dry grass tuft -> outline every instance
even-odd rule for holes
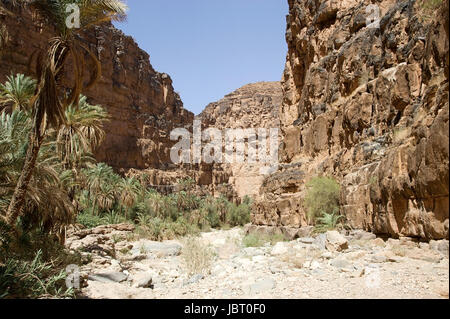
[[[181,256],[188,275],[194,275],[201,274],[206,275],[211,272],[211,268],[215,255],[213,249],[209,246],[202,242],[199,238],[195,237],[189,237],[184,241]]]

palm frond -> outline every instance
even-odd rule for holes
[[[14,110],[16,109],[28,111],[31,109],[29,104],[30,100],[34,94],[36,89],[36,81],[30,77],[28,77],[22,74],[18,74],[16,75],[12,75],[7,77],[5,84],[0,84],[0,107],[10,107]]]

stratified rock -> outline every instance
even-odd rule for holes
[[[263,181],[259,200],[254,205],[252,222],[259,225],[302,227],[308,224],[304,203],[305,185],[313,176],[332,176],[341,184],[341,212],[353,229],[363,229],[375,234],[395,237],[404,236],[426,239],[449,239],[449,167],[448,22],[448,0],[443,1],[435,19],[421,19],[422,6],[419,1],[313,1],[289,0],[286,38],[289,49],[282,83],[284,96],[280,112],[283,140],[280,151],[280,170]],[[379,27],[367,24],[368,6],[376,4],[380,9]]]
[[[224,129],[255,129],[258,135],[258,129],[279,129],[280,126],[278,113],[282,102],[282,90],[280,82],[261,82],[246,85],[227,95],[220,101],[209,104],[205,109],[198,117],[206,128],[216,128],[225,133]],[[263,181],[264,177],[260,170],[269,164],[260,162],[252,164],[248,163],[237,163],[218,165],[214,165],[212,175],[216,175],[216,170],[225,172],[230,178],[226,181],[232,185],[237,195],[241,199],[247,196],[254,198],[259,195],[259,189]]]
[[[102,75],[98,83],[82,93],[88,97],[88,103],[102,105],[112,117],[104,126],[106,134],[105,140],[95,152],[96,159],[100,162],[104,162],[118,170],[154,168],[164,169],[170,162],[170,148],[176,143],[170,140],[169,134],[172,129],[192,125],[194,114],[184,109],[179,93],[175,92],[169,75],[155,71],[151,64],[149,55],[138,47],[135,41],[109,23],[92,28],[82,34],[81,40],[98,58],[102,67]],[[13,9],[12,7],[8,9],[16,15],[0,14],[0,25],[6,26],[10,41],[2,51],[0,61],[0,83],[4,82],[7,75],[21,73],[30,75],[28,68],[28,62],[35,50],[46,48],[48,40],[56,35],[48,24],[32,20],[30,12],[25,9]],[[69,64],[64,73],[63,79],[65,87],[69,87],[74,68]],[[88,69],[94,66],[87,64]],[[0,8],[5,6],[2,2]]]

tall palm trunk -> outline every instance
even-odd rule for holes
[[[24,165],[23,167],[11,201],[9,205],[6,217],[6,221],[10,226],[14,226],[19,216],[21,215],[25,201],[28,186],[31,179],[36,162],[43,139],[43,135],[41,132],[42,116],[42,112],[37,112],[33,120],[33,128],[30,134],[29,143]]]
[[[23,168],[7,211],[6,217],[6,221],[10,226],[14,227],[19,216],[22,214],[28,188],[36,163],[37,158],[44,138],[49,116],[47,110],[52,108],[56,109],[59,104],[57,87],[57,83],[60,71],[64,63],[68,52],[60,49],[55,56],[60,58],[52,62],[50,57],[44,69],[38,69],[38,73],[40,80],[37,87],[35,97],[31,103],[33,106],[33,119],[27,152]]]

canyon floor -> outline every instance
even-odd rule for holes
[[[428,243],[419,243],[407,238],[383,240],[369,233],[358,231],[340,237],[334,232],[331,243],[326,234],[313,238],[300,238],[290,242],[281,242],[274,245],[266,244],[262,247],[244,247],[242,240],[245,235],[244,230],[240,228],[203,233],[198,239],[210,248],[214,254],[209,273],[188,276],[183,257],[186,239],[158,242],[144,240],[132,241],[127,225],[115,225],[80,231],[69,238],[67,245],[70,249],[82,251],[87,260],[80,270],[84,282],[79,297],[97,299],[103,298],[112,299],[204,299],[251,299],[260,298],[277,299],[281,298],[298,299],[360,298],[369,299],[387,298],[391,299],[408,298],[449,298],[449,274],[448,241],[432,241]]]

